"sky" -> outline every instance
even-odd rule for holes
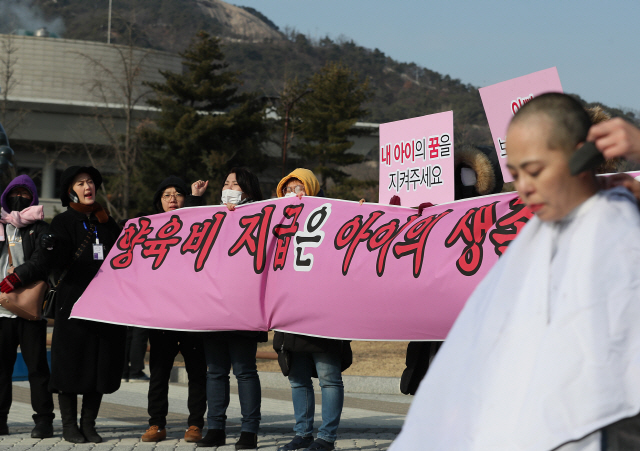
[[[226,0],[235,5],[252,7],[264,14],[282,30],[287,26],[313,38],[328,36],[333,39],[345,37],[366,48],[377,48],[393,59],[402,62],[411,62],[478,87],[486,86],[551,67],[557,66],[564,92],[577,94],[589,102],[601,102],[611,107],[619,107],[640,114],[640,59],[639,42],[640,2],[636,0],[583,1],[555,0],[522,1],[490,0],[473,1],[455,0],[439,1],[407,0]]]

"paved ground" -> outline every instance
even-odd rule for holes
[[[102,444],[87,444],[73,445],[61,439],[61,425],[56,396],[56,417],[54,421],[55,437],[43,440],[30,439],[30,434],[33,424],[31,417],[32,412],[29,402],[30,397],[27,382],[15,382],[12,408],[8,420],[10,435],[0,437],[0,450],[44,450],[61,451],[71,449],[105,451],[195,449],[195,444],[184,442],[183,437],[188,412],[186,406],[187,387],[182,384],[171,384],[169,393],[170,411],[168,418],[168,440],[154,444],[140,442],[139,438],[147,428],[146,398],[148,383],[140,382],[124,383],[118,392],[104,397],[96,427],[105,440]],[[345,405],[336,444],[338,450],[386,450],[399,432],[412,397],[401,395],[373,395],[347,393],[345,397]],[[293,412],[289,390],[271,389],[264,388],[262,402],[262,420],[258,443],[260,450],[276,450],[278,446],[288,442],[292,438]],[[228,410],[227,445],[217,449],[222,451],[231,450],[240,433],[240,410],[236,389],[232,387],[231,403]],[[322,423],[319,414],[321,400],[318,392],[316,396],[316,427]]]

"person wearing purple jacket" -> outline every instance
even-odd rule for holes
[[[21,175],[11,181],[0,197],[1,210],[0,218],[0,275],[3,279],[0,283],[0,290],[4,293],[11,292],[15,288],[40,280],[46,280],[47,270],[39,263],[40,245],[40,236],[48,231],[48,226],[43,220],[43,207],[38,204],[37,190],[31,178],[26,175]],[[35,426],[31,434],[31,438],[47,438],[53,435],[52,423],[54,416],[52,395],[48,389],[50,373],[47,361],[46,340],[46,320],[30,321],[16,316],[0,306],[0,435],[8,434],[7,418],[12,402],[12,375],[19,345],[28,370],[28,375]]]

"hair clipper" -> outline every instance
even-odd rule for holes
[[[594,169],[601,164],[605,160],[601,152],[596,148],[595,143],[587,141],[579,149],[574,152],[569,161],[570,174],[574,176],[585,171]]]

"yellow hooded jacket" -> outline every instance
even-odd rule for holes
[[[279,182],[277,189],[277,197],[284,197],[283,193],[283,189],[291,178],[295,178],[301,181],[305,188],[305,194],[313,196],[317,195],[320,190],[320,185],[318,180],[311,170],[301,168],[297,168]]]

